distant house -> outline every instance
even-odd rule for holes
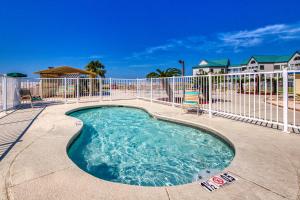
[[[193,67],[193,75],[197,75],[206,74],[209,72],[216,73],[227,73],[228,66],[230,66],[230,62],[229,59],[223,59],[219,60],[202,60],[197,66]]]
[[[269,72],[281,70],[286,67],[289,70],[300,70],[300,51],[297,51],[290,55],[256,55],[252,56],[240,64],[231,64],[229,59],[216,60],[202,60],[197,66],[193,67],[193,75],[197,75],[206,74],[209,72],[216,73],[228,73],[251,72]]]
[[[281,70],[284,68],[288,67],[288,69],[300,69],[300,55],[299,50],[291,55],[259,55],[251,56],[246,63],[246,68],[244,68],[244,71],[262,71],[266,72],[273,71]]]

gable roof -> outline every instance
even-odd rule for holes
[[[295,52],[291,55],[291,56],[289,60],[290,61],[296,54],[300,54],[300,50],[299,50]]]
[[[245,64],[248,64],[252,58],[256,60],[259,63],[280,63],[289,62],[289,61],[293,56],[295,53],[291,55],[254,55],[249,58]]]
[[[198,68],[206,68],[210,67],[217,68],[221,68],[228,67],[230,63],[229,59],[222,59],[218,60],[203,60],[200,62],[204,61],[208,64],[202,64],[202,65],[200,64],[194,67],[193,68],[193,69]]]
[[[288,62],[290,60],[291,56],[289,55],[282,56],[274,55],[267,55],[269,56],[263,55],[256,55],[252,57],[258,62],[263,63],[269,63],[284,62]]]
[[[56,77],[67,74],[81,74],[90,75],[92,77],[96,77],[96,74],[92,72],[71,67],[67,66],[59,66],[61,67],[56,67],[44,70],[38,71],[39,72],[34,72],[34,74],[40,74],[41,76],[44,75],[51,77]]]

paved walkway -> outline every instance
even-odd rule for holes
[[[0,118],[0,161],[4,158],[9,151],[18,141],[22,136],[33,121],[42,110],[44,108],[23,108],[25,109],[20,109],[13,112]]]
[[[22,142],[23,136],[34,120],[41,112],[44,108],[32,108],[24,107],[18,110],[10,112],[6,115],[2,112],[0,119],[0,200],[6,199],[5,190],[5,181],[4,183],[6,173],[9,168],[9,164],[13,158],[14,152],[18,152],[18,149],[13,148],[15,145],[18,146],[17,144]]]
[[[3,199],[25,200],[34,199],[81,199],[114,200],[118,199],[135,200],[151,199],[164,200],[196,200],[208,199],[212,200],[235,199],[246,199],[277,200],[281,199],[300,200],[300,195],[299,191],[300,179],[300,135],[283,133],[277,130],[217,117],[210,118],[206,115],[196,116],[192,114],[183,114],[181,109],[149,102],[134,100],[122,101],[85,103],[50,106],[46,108],[32,125],[24,136],[22,142],[16,145],[0,164],[0,184],[1,188],[0,195]],[[80,170],[67,156],[66,147],[70,141],[82,126],[77,119],[66,116],[65,112],[79,107],[96,106],[103,104],[110,104],[134,106],[143,108],[156,117],[190,124],[200,127],[207,127],[225,137],[234,145],[236,152],[234,159],[226,170],[238,177],[238,181],[232,184],[211,193],[206,191],[196,182],[180,186],[164,187],[141,187],[109,182],[94,177]]]

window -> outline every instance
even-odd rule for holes
[[[280,70],[281,69],[280,65],[274,65],[274,70]]]
[[[300,56],[296,56],[294,59],[294,61],[296,61],[300,60]]]
[[[260,70],[264,70],[264,65],[260,65]]]
[[[254,59],[253,61],[252,59],[251,64],[255,64],[256,63]]]

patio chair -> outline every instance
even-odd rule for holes
[[[43,101],[41,97],[39,96],[32,96],[30,90],[28,89],[21,88],[19,91],[20,96],[20,100],[21,102],[24,101],[30,101],[31,107],[33,108],[34,106],[33,105],[34,103]]]
[[[199,101],[200,97],[200,92],[198,91],[192,90],[189,90],[185,91],[184,95],[184,99],[182,103],[182,108],[183,110],[187,110],[188,112],[188,109],[195,108],[197,109],[197,115],[199,115],[200,105]]]

